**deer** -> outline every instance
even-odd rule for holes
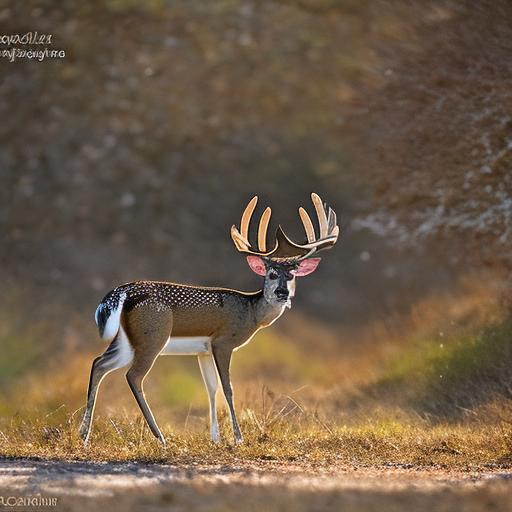
[[[294,243],[278,225],[273,244],[267,246],[267,233],[272,211],[268,206],[263,212],[258,225],[256,247],[249,242],[249,226],[258,201],[257,195],[252,198],[242,214],[239,231],[234,224],[231,228],[231,236],[236,249],[245,255],[250,269],[258,275],[264,277],[262,290],[247,292],[226,288],[196,286],[159,281],[135,281],[116,287],[105,296],[96,309],[95,318],[101,340],[110,342],[107,349],[92,361],[85,410],[79,432],[85,444],[89,441],[96,399],[102,379],[112,371],[127,367],[126,380],[152,434],[165,446],[166,441],[156,421],[145,396],[143,383],[159,355],[197,355],[200,370],[208,396],[211,440],[218,443],[220,439],[216,403],[219,379],[228,408],[235,444],[241,443],[243,439],[235,411],[230,372],[232,353],[248,343],[259,330],[273,324],[291,304],[291,299],[295,296],[296,278],[313,273],[320,263],[317,252],[333,247],[338,238],[339,229],[335,212],[313,192],[311,196],[318,221],[319,236],[305,208],[299,207],[299,215],[307,237],[303,244]]]

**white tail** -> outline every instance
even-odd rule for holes
[[[100,336],[102,340],[110,341],[114,339],[119,330],[120,324],[120,318],[124,302],[126,298],[126,294],[122,293],[117,301],[113,302],[109,296],[108,296],[100,303],[95,313],[95,320],[99,330]]]

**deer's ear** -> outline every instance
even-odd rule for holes
[[[246,258],[251,269],[254,272],[259,275],[264,276],[266,275],[266,267],[264,262],[261,257],[250,255]]]
[[[312,258],[301,261],[298,267],[294,272],[295,276],[300,277],[310,274],[315,271],[319,264],[322,258]]]

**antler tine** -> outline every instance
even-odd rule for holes
[[[307,237],[308,243],[314,242],[316,238],[314,229],[313,224],[309,215],[303,207],[299,207],[299,215],[303,224]]]
[[[320,229],[320,239],[324,238],[328,236],[328,222],[326,212],[324,206],[320,197],[316,193],[312,193],[311,198],[315,208],[317,215],[319,223]]]
[[[253,213],[256,207],[258,200],[258,196],[254,196],[250,201],[244,211],[242,215],[241,222],[241,230],[240,232],[242,237],[247,241],[248,241],[249,224]],[[250,247],[250,242],[249,245]]]
[[[258,234],[258,250],[263,253],[267,252],[266,243],[267,234],[268,226],[270,221],[271,213],[271,208],[267,207],[264,211],[262,215],[259,223]]]
[[[240,251],[245,251],[249,249],[249,242],[242,237],[235,225],[234,224],[231,228],[231,235],[232,239],[235,244],[236,248]]]
[[[337,218],[336,214],[333,209],[329,207],[328,210],[328,233],[331,234],[334,229],[337,225]]]

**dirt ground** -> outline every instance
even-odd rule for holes
[[[370,468],[357,467],[332,470],[325,468],[309,471],[290,465],[267,463],[249,466],[181,466],[140,463],[100,463],[2,459],[0,463],[0,495],[4,500],[2,505],[8,504],[7,498],[13,496],[57,498],[56,504],[43,505],[38,509],[81,511],[105,506],[110,510],[140,510],[211,511],[237,510],[304,511],[308,510],[337,511],[446,511],[450,510],[465,511],[510,510],[512,498],[512,471],[449,472],[438,469],[419,471],[408,467]],[[19,506],[11,507],[18,510],[38,510],[35,505]]]

